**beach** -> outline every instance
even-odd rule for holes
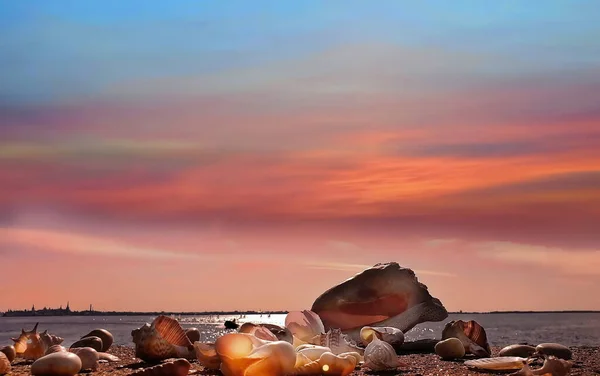
[[[488,376],[492,374],[504,374],[502,373],[478,372],[468,368],[462,364],[464,360],[444,361],[434,354],[408,354],[399,356],[399,360],[404,364],[395,371],[380,373],[374,373],[367,369],[358,369],[350,376],[360,376],[374,374],[412,376],[439,376],[443,375],[466,376]],[[129,375],[137,369],[150,366],[135,358],[133,347],[118,345],[111,348],[108,352],[119,357],[121,361],[114,363],[103,363],[92,375],[101,376],[116,375],[114,376]],[[573,366],[570,375],[577,376],[591,376],[600,375],[600,347],[595,346],[570,347],[573,353]],[[13,366],[11,375],[16,376],[30,375],[30,362],[18,361]],[[218,371],[205,370],[197,361],[193,361],[190,374],[203,375],[220,375]],[[493,353],[497,354],[499,347],[492,347]]]

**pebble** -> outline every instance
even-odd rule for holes
[[[465,356],[465,350],[464,346],[460,340],[456,338],[450,338],[438,342],[435,346],[435,353],[445,360],[461,358]]]
[[[101,339],[101,338],[94,336],[89,336],[91,337],[86,337],[79,340],[74,343],[69,347],[71,348],[90,347],[92,348],[98,352],[101,352],[103,347],[103,343]]]
[[[567,347],[563,345],[556,343],[543,343],[536,346],[536,351],[541,354],[547,355],[551,355],[561,359],[568,360],[572,359],[572,354],[571,350]]]
[[[516,344],[514,345],[507,346],[500,350],[498,356],[500,357],[509,356],[513,356],[527,358],[533,354],[536,350],[536,348],[532,346]]]

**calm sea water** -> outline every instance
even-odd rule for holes
[[[535,344],[545,342],[558,342],[568,346],[585,345],[600,346],[600,313],[528,313],[524,314],[452,314],[445,322],[421,324],[406,334],[407,341],[428,338],[440,338],[442,329],[446,322],[458,319],[467,320],[474,319],[485,327],[491,345],[502,346],[515,343],[526,342]],[[11,343],[9,338],[18,336],[22,327],[28,331],[39,321],[39,330],[45,330],[65,338],[64,345],[68,346],[92,329],[101,328],[107,329],[114,335],[116,344],[132,346],[131,331],[153,320],[153,316],[144,316],[84,317],[24,317],[0,318],[0,346]],[[183,316],[177,318],[184,328],[195,327],[201,331],[202,341],[212,341],[227,331],[223,327],[223,320],[234,318],[236,316]],[[286,315],[248,315],[244,318],[236,317],[239,322],[262,322],[283,325]]]

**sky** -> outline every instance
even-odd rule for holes
[[[466,1],[182,1],[165,2],[102,0],[29,2],[0,0],[0,310],[63,305],[69,300],[72,309],[168,311],[308,309],[319,294],[375,263],[395,261],[416,271],[419,280],[451,311],[526,310],[600,310],[597,291],[600,281],[600,92],[599,3],[595,1],[496,2]]]

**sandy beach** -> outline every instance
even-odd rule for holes
[[[400,360],[405,364],[396,371],[377,373],[371,372],[367,369],[363,370],[357,369],[351,376],[359,376],[372,374],[412,376],[434,376],[443,375],[468,376],[499,374],[503,373],[478,372],[468,368],[462,364],[464,360],[450,361],[442,361],[436,354],[409,354],[400,356]],[[148,365],[135,358],[133,348],[126,346],[113,346],[108,352],[119,357],[121,362],[106,364],[101,364],[98,370],[89,374],[98,376],[113,375],[130,375],[134,370],[148,366]],[[589,376],[600,375],[600,347],[591,347],[571,347],[574,365],[570,374],[574,376]],[[30,375],[30,364],[22,361],[17,361],[14,365],[10,375],[17,376]],[[198,375],[220,375],[220,372],[206,370],[198,363],[193,361],[190,373]],[[491,348],[495,354],[501,349],[497,347]]]

